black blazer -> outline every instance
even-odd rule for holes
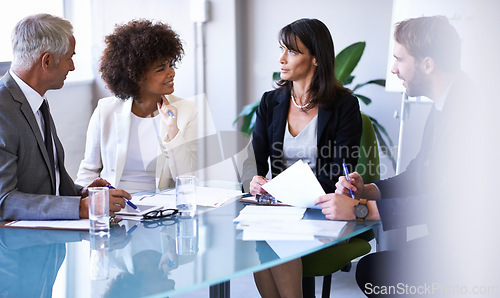
[[[335,184],[338,180],[339,176],[343,175],[342,162],[346,162],[350,171],[353,171],[357,163],[358,153],[362,129],[362,122],[357,98],[349,94],[339,95],[326,109],[320,107],[318,113],[316,176],[326,193],[335,192]],[[266,176],[269,170],[268,158],[270,158],[272,178],[286,169],[282,159],[283,153],[283,142],[291,95],[289,91],[283,90],[275,90],[264,93],[256,114],[256,120],[252,142],[257,170],[257,175]]]
[[[387,179],[375,182],[380,191],[381,198],[377,203],[383,225],[384,230],[408,226],[417,224],[428,223],[429,215],[434,209],[433,200],[441,200],[448,195],[451,184],[458,181],[448,181],[452,177],[474,175],[474,161],[465,161],[476,158],[470,154],[477,151],[475,147],[479,142],[474,140],[476,134],[473,129],[478,129],[475,121],[471,123],[471,119],[481,119],[482,105],[475,91],[474,84],[465,74],[460,74],[451,86],[442,111],[437,111],[433,106],[426,122],[421,147],[418,154],[410,163],[405,171],[398,175]],[[461,173],[450,173],[449,169],[459,162]],[[455,160],[455,156],[461,156],[461,160]],[[470,103],[474,97],[474,104]]]

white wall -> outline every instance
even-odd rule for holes
[[[355,42],[366,41],[367,45],[362,59],[353,73],[356,77],[353,85],[349,86],[353,88],[355,84],[386,77],[387,58],[392,27],[391,21],[392,11],[392,0],[382,0],[378,1],[364,0],[337,1],[323,0],[313,0],[305,2],[300,0],[279,1],[259,0],[250,0],[245,2],[247,6],[246,50],[245,71],[247,86],[247,91],[244,97],[246,104],[259,99],[263,92],[272,89],[272,73],[279,70],[279,48],[277,40],[277,34],[282,27],[299,18],[317,18],[325,23],[333,36],[336,53]],[[388,93],[380,86],[367,86],[357,92],[371,98],[374,102],[369,106],[360,103],[362,111],[377,119],[388,131],[393,141],[397,144],[398,129],[399,121],[393,117],[394,111],[399,110],[400,100],[401,95],[397,93]],[[381,158],[385,170],[383,177],[391,176],[393,172],[392,167],[386,158]]]
[[[333,36],[337,52],[354,42],[363,40],[367,42],[365,52],[355,72],[356,77],[354,84],[377,78],[385,78],[391,28],[392,0],[371,1],[367,0],[336,1],[322,0],[311,0],[306,3],[300,0],[280,1],[256,0],[211,0],[210,5],[210,17],[205,26],[206,38],[206,88],[207,100],[214,117],[215,126],[219,131],[237,129],[231,125],[242,106],[259,99],[264,91],[272,89],[272,72],[279,70],[277,33],[285,25],[297,19],[305,17],[318,18],[328,26]],[[82,103],[82,117],[76,127],[65,132],[66,127],[63,123],[59,125],[59,134],[70,135],[78,130],[79,135],[86,125],[91,112],[99,98],[109,95],[97,71],[98,63],[104,44],[104,36],[112,32],[116,24],[121,24],[137,18],[147,18],[169,23],[184,41],[185,56],[176,72],[176,94],[182,97],[195,96],[195,38],[194,25],[190,19],[190,1],[172,0],[161,1],[155,0],[136,1],[132,0],[91,0],[91,52],[88,62],[92,66],[96,79],[90,98],[88,92],[73,92],[70,97],[79,97],[78,101]],[[394,111],[399,110],[400,94],[385,92],[383,88],[376,86],[368,86],[358,92],[374,100],[370,106],[361,105],[362,111],[378,119],[388,130],[393,140],[397,143],[399,121],[393,118]],[[84,139],[67,139],[64,143],[68,152],[67,164],[71,174],[76,174],[76,169],[83,155]],[[384,177],[392,175],[393,171],[387,160],[382,158],[386,171]],[[60,96],[65,97],[65,92],[71,92],[68,87],[60,91]],[[62,122],[65,117],[61,116],[57,122]]]

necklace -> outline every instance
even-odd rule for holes
[[[293,91],[292,90],[291,98],[294,105],[296,107],[300,109],[304,109],[305,108],[311,103],[313,99],[311,99],[308,101],[303,105],[302,106],[297,104],[293,95]]]

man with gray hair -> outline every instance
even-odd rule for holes
[[[31,219],[35,220],[88,218],[88,203],[86,187],[75,185],[64,167],[64,153],[62,145],[57,135],[55,125],[51,116],[45,94],[48,90],[62,88],[67,74],[75,69],[72,58],[75,53],[75,40],[71,23],[59,17],[47,14],[37,14],[25,18],[15,25],[12,35],[13,61],[10,69],[0,81],[0,220]],[[110,190],[110,209],[111,215],[125,206],[125,199],[131,199],[130,194],[122,190]],[[107,186],[107,181],[98,179],[88,186]]]

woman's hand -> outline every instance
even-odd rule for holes
[[[174,106],[170,105],[166,97],[162,94],[162,103],[157,103],[157,107],[161,118],[164,125],[165,125],[169,140],[173,140],[179,131],[177,124],[177,119],[178,111]]]
[[[263,185],[269,181],[270,180],[262,176],[254,176],[251,182],[250,183],[250,193],[254,196],[257,194],[264,194],[268,193],[262,188],[262,184]]]

